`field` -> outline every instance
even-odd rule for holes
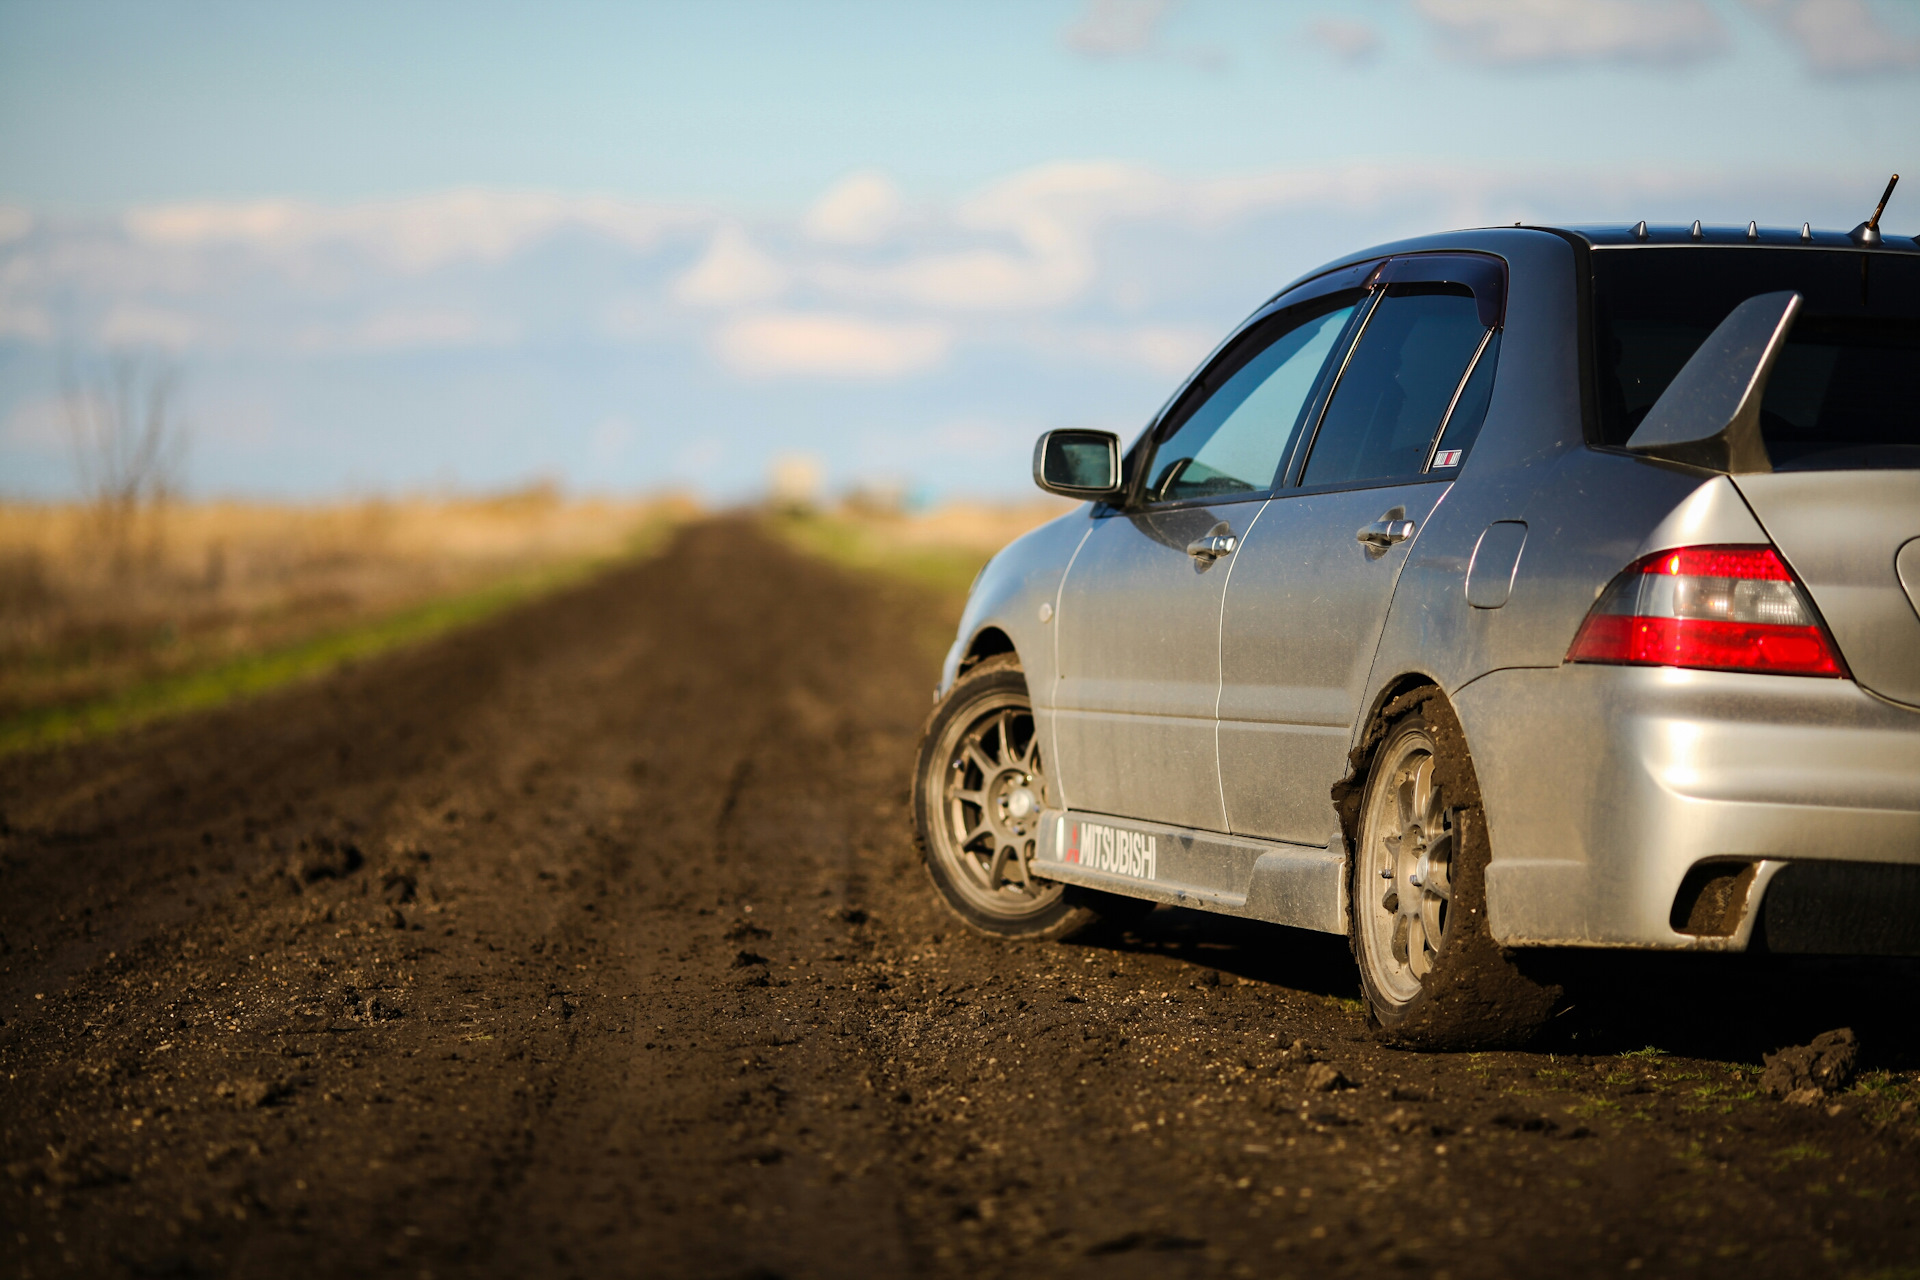
[[[483,498],[380,500],[310,507],[212,503],[169,503],[146,509],[125,529],[86,505],[0,505],[0,751],[105,732],[160,715],[204,707],[334,667],[484,616],[642,549],[695,509],[685,500],[569,501],[547,486]]]
[[[1920,1054],[1904,998],[1912,966],[1620,962],[1602,970],[1551,1037],[1532,1051],[1430,1056],[1383,1048],[1364,1024],[1344,941],[1162,908],[1138,925],[1052,945],[1005,947],[969,935],[935,907],[907,829],[906,780],[941,648],[984,547],[892,515],[686,518],[649,551],[435,637],[243,701],[0,762],[0,1274],[44,1276],[931,1276],[1912,1277],[1920,1228]],[[1842,1024],[1860,1033],[1863,1074],[1846,1092],[1794,1106],[1760,1090],[1760,1055]]]

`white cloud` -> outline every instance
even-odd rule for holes
[[[1737,184],[1720,174],[1478,168],[1412,163],[1269,171],[1194,180],[1111,162],[1058,162],[1011,174],[956,204],[922,206],[875,241],[852,246],[815,237],[823,223],[845,237],[877,235],[878,221],[819,214],[751,224],[692,213],[674,243],[693,259],[593,240],[552,244],[525,238],[507,257],[422,275],[415,258],[361,257],[331,249],[291,258],[232,251],[235,244],[330,244],[310,227],[352,227],[361,214],[280,203],[216,206],[135,217],[140,232],[76,219],[37,220],[31,237],[0,246],[0,335],[40,345],[83,335],[247,358],[604,342],[680,360],[689,342],[711,340],[726,367],[743,372],[883,378],[915,374],[966,351],[1008,356],[1015,331],[1022,359],[1065,368],[1129,368],[1169,377],[1185,372],[1235,310],[1328,254],[1408,233],[1526,219],[1635,217],[1818,218],[1828,174]],[[521,233],[465,241],[498,254]],[[688,303],[712,310],[711,323],[689,326]],[[461,206],[421,197],[420,208]]]
[[[397,200],[325,207],[285,200],[152,206],[130,210],[124,224],[137,241],[180,247],[240,245],[269,253],[289,253],[331,243],[354,244],[406,270],[425,271],[458,260],[500,261],[533,242],[570,227],[595,231],[637,249],[651,248],[666,231],[705,220],[688,209],[603,198],[468,189]]]
[[[722,327],[716,338],[720,356],[735,371],[753,376],[794,375],[871,379],[892,378],[933,369],[945,360],[951,345],[951,334],[943,325],[927,322],[883,322],[850,315],[828,314],[769,313],[743,317]]]
[[[1069,49],[1087,56],[1107,58],[1148,52],[1155,44],[1161,24],[1174,6],[1174,0],[1087,0],[1084,10],[1061,34],[1062,41]]]
[[[1171,378],[1191,373],[1224,335],[1212,329],[1162,325],[1145,325],[1131,328],[1105,330],[1093,329],[1068,332],[1060,345],[1074,353],[1098,362],[1134,367],[1143,367]]]
[[[514,334],[504,326],[468,311],[425,309],[389,311],[373,315],[353,331],[354,345],[366,348],[390,350],[412,348],[460,347],[479,345],[497,345],[511,340]]]
[[[1496,66],[1606,61],[1670,64],[1694,61],[1722,52],[1728,45],[1727,30],[1704,0],[1416,0],[1416,11],[1436,29],[1446,50],[1467,60]]]
[[[827,243],[863,246],[880,242],[898,224],[902,208],[901,194],[893,181],[883,173],[868,171],[850,174],[828,189],[809,211],[803,222],[803,229],[813,239]]]
[[[427,307],[391,307],[376,309],[364,317],[344,324],[327,322],[305,325],[292,336],[291,345],[303,354],[333,354],[509,346],[520,336],[513,323],[468,309]]]
[[[1906,71],[1920,68],[1920,38],[1900,35],[1888,28],[1864,0],[1747,0],[1748,6],[1770,18],[1803,54],[1812,70],[1821,75],[1838,76]]]
[[[682,301],[711,306],[726,306],[770,300],[785,290],[786,272],[753,244],[739,224],[728,222],[716,229],[703,257],[674,283],[674,295]]]
[[[0,339],[14,338],[43,343],[52,337],[53,327],[49,317],[44,309],[38,306],[17,304],[0,297]]]
[[[1383,39],[1378,30],[1368,22],[1348,18],[1329,17],[1316,20],[1306,30],[1312,39],[1348,63],[1357,64],[1371,60],[1383,46]]]
[[[1097,264],[1092,237],[1098,227],[1114,218],[1162,208],[1170,190],[1164,180],[1146,171],[1110,162],[1046,164],[999,181],[953,211],[954,229],[988,241],[1012,239],[1018,251],[990,246],[919,254],[880,269],[825,263],[813,275],[827,289],[847,297],[901,301],[936,310],[968,311],[1036,309],[1060,305],[1082,295],[1096,276]]]
[[[0,205],[0,244],[25,237],[32,228],[34,220],[30,211],[16,206]]]
[[[100,326],[99,339],[108,346],[158,346],[177,351],[185,349],[202,336],[202,326],[191,316],[172,310],[130,302],[114,306]]]

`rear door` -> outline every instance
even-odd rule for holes
[[[1279,489],[1238,553],[1223,612],[1218,740],[1223,801],[1232,833],[1324,846],[1337,826],[1329,789],[1346,771],[1345,759],[1374,653],[1400,570],[1419,530],[1446,493],[1484,419],[1496,363],[1504,277],[1499,261],[1462,255],[1431,255],[1388,262],[1376,278],[1357,342],[1332,386],[1317,426],[1290,469],[1292,486]]]
[[[1236,543],[1247,535],[1272,487],[1326,359],[1345,330],[1359,292],[1351,288],[1291,305],[1255,323],[1222,351],[1135,452],[1136,493],[1127,506],[1101,513],[1065,576],[1057,621],[1057,683],[1053,701],[1056,763],[1066,806],[1218,832],[1226,828],[1218,781],[1214,720],[1219,684],[1219,624],[1221,603]]]

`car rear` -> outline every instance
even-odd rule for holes
[[[1756,295],[1792,289],[1804,302],[1766,386],[1759,420],[1771,469],[1701,481],[1719,488],[1720,515],[1710,521],[1667,520],[1599,594],[1556,673],[1506,674],[1469,695],[1491,740],[1475,748],[1525,760],[1557,781],[1530,796],[1576,811],[1548,817],[1514,805],[1489,881],[1494,931],[1506,941],[1858,954],[1920,954],[1920,251],[1857,247],[1834,235],[1717,233],[1603,239],[1589,251],[1593,446],[1621,451],[1675,375],[1734,306]]]

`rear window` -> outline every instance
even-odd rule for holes
[[[1714,327],[1740,302],[1757,294],[1793,288],[1805,298],[1802,311],[1768,385],[1762,408],[1762,433],[1776,469],[1920,468],[1920,258],[1846,251],[1699,247],[1695,248],[1597,249],[1592,253],[1599,422],[1603,444],[1623,445],[1666,387]]]

